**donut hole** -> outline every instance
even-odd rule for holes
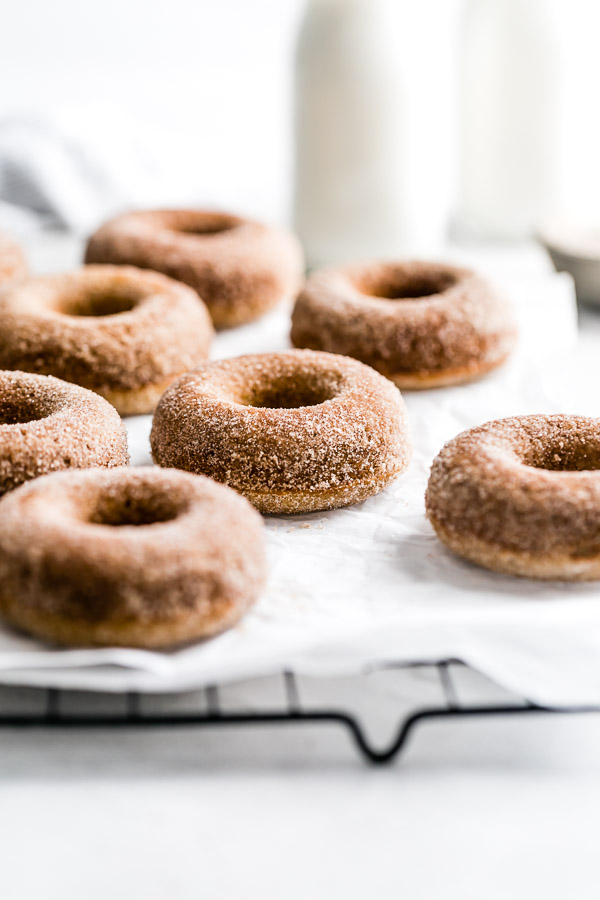
[[[450,270],[422,271],[406,271],[400,267],[396,269],[390,269],[381,274],[363,277],[358,287],[364,293],[370,296],[388,300],[421,299],[441,294],[458,283],[458,277],[456,273]]]
[[[571,472],[592,471],[600,469],[600,441],[591,440],[589,435],[583,436],[573,432],[566,431],[558,434],[535,435],[524,455],[523,462],[531,467],[548,471],[561,472]],[[551,427],[551,432],[556,430]]]
[[[188,221],[178,221],[172,224],[170,229],[181,233],[193,236],[206,237],[223,233],[232,230],[239,225],[238,219],[224,215],[214,214],[216,215],[204,215],[200,218],[195,218]]]
[[[523,461],[528,465],[534,468],[550,471],[561,472],[569,472],[592,471],[600,469],[600,447],[589,447],[585,446],[571,447],[558,444],[553,446],[541,448]]]
[[[32,402],[30,398],[25,397],[21,399],[0,397],[0,425],[22,425],[41,420],[48,417],[53,411],[49,408],[45,408],[39,403]]]
[[[159,524],[171,521],[177,518],[182,512],[182,504],[165,492],[158,492],[139,494],[127,489],[122,495],[116,496],[112,494],[101,496],[89,518],[90,523],[114,527],[127,526],[145,526]]]
[[[272,380],[264,384],[253,386],[248,396],[242,399],[244,405],[260,408],[277,409],[294,409],[298,408],[316,406],[333,398],[337,392],[337,385],[300,375],[287,375]]]
[[[83,292],[79,291],[64,295],[59,300],[56,310],[63,314],[78,317],[103,317],[115,315],[131,311],[139,302],[140,298],[139,294],[124,286],[116,286],[112,288],[100,287],[96,289],[90,288]]]

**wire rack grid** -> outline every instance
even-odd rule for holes
[[[359,713],[342,707],[302,702],[296,674],[290,671],[281,673],[284,700],[277,709],[249,709],[233,710],[223,709],[221,702],[222,686],[214,685],[204,688],[205,702],[203,711],[181,712],[175,711],[149,712],[145,710],[145,695],[130,693],[126,695],[123,709],[120,713],[69,712],[65,700],[71,692],[55,689],[44,690],[42,708],[34,713],[18,710],[4,712],[0,705],[0,727],[24,729],[43,728],[81,729],[120,728],[214,728],[226,726],[266,726],[320,724],[336,725],[345,728],[363,758],[374,765],[393,762],[405,747],[416,726],[429,721],[510,715],[519,716],[546,713],[579,713],[600,711],[600,706],[576,706],[560,709],[543,707],[512,695],[505,701],[463,703],[455,681],[456,673],[467,668],[460,660],[449,659],[438,662],[387,663],[365,668],[364,675],[377,670],[423,670],[438,681],[440,701],[420,706],[419,702],[398,718],[392,738],[380,747],[370,739]]]

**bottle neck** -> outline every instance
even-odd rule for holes
[[[550,14],[547,0],[468,0],[467,9],[469,12],[476,13],[485,10],[509,13],[512,15],[540,16],[538,17],[546,19]]]
[[[555,17],[547,0],[467,0],[463,25],[468,29],[479,27],[495,33],[499,39],[508,39],[519,40],[524,34],[529,39],[555,46],[557,34]]]
[[[307,12],[313,11],[330,10],[342,13],[342,12],[355,10],[358,8],[374,8],[389,5],[390,0],[308,0],[306,7]]]

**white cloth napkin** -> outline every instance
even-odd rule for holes
[[[157,171],[147,148],[151,145],[114,111],[110,128],[103,127],[102,121],[74,119],[64,115],[29,116],[24,114],[7,115],[0,118],[0,226],[18,235],[47,227],[64,229],[81,234],[88,232],[100,222],[124,207],[150,205],[156,194]]]

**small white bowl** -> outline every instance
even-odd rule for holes
[[[578,302],[600,307],[600,227],[587,227],[555,222],[542,227],[538,232],[538,239],[547,251],[557,271],[566,271],[573,277]]]

